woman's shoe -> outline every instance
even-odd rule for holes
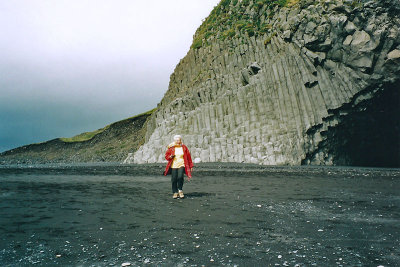
[[[184,198],[184,195],[182,190],[179,190],[179,196],[180,198]]]
[[[177,199],[178,197],[178,193],[174,193],[173,195],[173,199]]]

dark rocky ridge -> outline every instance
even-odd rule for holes
[[[233,26],[207,26],[213,32],[207,35],[199,29],[194,38],[195,42],[202,36],[202,43],[196,43],[179,63],[171,77],[169,88],[155,113],[150,118],[147,123],[146,143],[125,162],[147,163],[162,162],[165,146],[175,133],[184,135],[184,141],[191,149],[196,162],[243,162],[270,165],[289,165],[312,164],[321,165],[400,166],[400,134],[399,119],[400,109],[399,88],[400,66],[400,5],[398,1],[379,0],[371,1],[341,1],[303,0],[290,2],[294,5],[288,7],[270,6],[275,1],[222,1],[215,12],[222,16],[224,23]],[[225,19],[231,17],[239,18],[241,13],[253,24],[264,25],[257,34],[238,29],[239,21]],[[232,30],[229,38],[224,35]]]
[[[72,163],[75,162],[114,162],[121,161],[125,158],[127,153],[135,150],[144,143],[144,131],[143,126],[150,113],[146,113],[141,115],[111,124],[107,129],[91,138],[90,140],[79,142],[65,142],[60,139],[56,139],[38,144],[33,144],[24,146],[4,152],[0,154],[0,163],[7,164],[16,164],[20,163],[24,164],[41,163],[64,162]]]

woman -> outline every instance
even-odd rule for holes
[[[172,181],[172,190],[174,199],[181,198],[185,198],[182,190],[183,186],[183,172],[187,175],[189,181],[192,176],[191,175],[193,165],[190,153],[187,147],[182,143],[182,139],[180,135],[174,135],[174,142],[169,145],[164,158],[168,161],[164,174],[165,175],[172,173],[171,183]]]

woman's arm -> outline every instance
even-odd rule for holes
[[[192,160],[191,155],[187,147],[186,148],[187,155],[188,165],[189,163],[189,168],[191,169],[193,168],[193,164]]]
[[[173,150],[172,148],[168,148],[165,155],[165,159],[168,161],[170,161],[172,158],[173,160],[174,155],[173,154]]]

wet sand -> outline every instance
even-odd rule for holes
[[[261,167],[257,165],[219,164],[201,164],[196,166],[193,180],[184,184],[185,199],[172,200],[170,177],[161,176],[163,165],[139,165],[122,166],[110,165],[7,168],[0,167],[0,266],[120,266],[124,263],[129,263],[133,266],[153,265],[183,266],[400,266],[400,169],[339,168],[329,167]]]

